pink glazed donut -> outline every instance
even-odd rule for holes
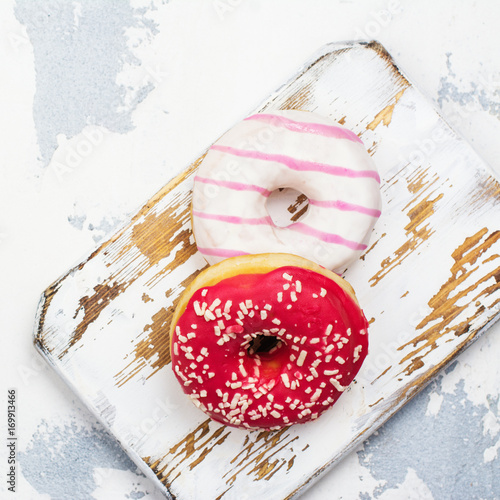
[[[251,115],[224,134],[210,149],[200,165],[194,180],[192,208],[192,226],[198,248],[210,265],[229,257],[261,253],[291,253],[308,259],[332,270],[342,271],[365,250],[373,227],[381,212],[380,178],[375,165],[358,136],[334,121],[314,113],[294,110],[261,113]],[[266,203],[270,195],[279,188],[293,188],[307,197],[309,203],[305,215],[287,227],[277,227],[269,214]]]

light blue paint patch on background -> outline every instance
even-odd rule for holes
[[[475,406],[468,400],[461,381],[454,394],[440,393],[440,379],[437,379],[397,413],[374,435],[367,440],[358,455],[361,465],[367,467],[374,478],[385,482],[383,486],[373,491],[373,498],[377,498],[385,491],[403,483],[409,468],[415,470],[416,474],[427,486],[436,500],[447,500],[500,499],[500,458],[484,464],[483,451],[496,443],[490,435],[484,436],[482,420],[489,408]],[[425,416],[431,392],[439,392],[444,398],[437,416]],[[442,446],[436,450],[434,440],[437,435]],[[463,421],[463,414],[469,415],[467,419]],[[491,405],[492,410],[496,407],[496,403]],[[431,455],[428,450],[435,450]]]
[[[37,492],[58,500],[93,499],[92,493],[98,486],[94,478],[94,468],[107,468],[133,471],[139,476],[143,477],[135,465],[125,453],[116,441],[103,429],[96,426],[89,429],[80,428],[73,422],[69,425],[50,427],[44,422],[39,426],[25,452],[18,452],[19,461],[23,475]],[[145,496],[145,492],[140,490],[136,488],[127,495],[133,499],[139,499]],[[72,490],[68,489],[68,477],[71,477]],[[100,481],[106,481],[105,474]]]
[[[17,0],[15,11],[17,19],[24,24],[33,47],[36,76],[36,90],[33,106],[33,113],[41,156],[44,165],[48,164],[57,146],[57,135],[63,133],[69,138],[76,135],[87,125],[103,126],[113,132],[124,133],[132,130],[131,113],[153,88],[152,83],[146,83],[138,90],[134,102],[122,109],[126,89],[118,84],[116,80],[125,63],[140,65],[141,61],[136,58],[128,48],[125,30],[132,27],[143,28],[153,36],[157,31],[156,25],[144,16],[146,9],[133,9],[127,0],[86,0],[81,2],[72,2],[65,0],[52,0],[41,2],[29,0]]]
[[[114,217],[105,218],[100,221],[99,225],[89,224],[88,229],[93,232],[92,237],[95,243],[99,242],[104,238],[111,234],[123,223],[123,219]]]
[[[451,54],[447,53],[447,64],[448,74],[440,78],[440,84],[438,90],[438,103],[441,108],[444,101],[453,102],[458,104],[467,111],[473,111],[477,109],[485,110],[500,120],[500,76],[488,75],[479,74],[476,81],[470,82],[469,89],[461,90],[456,81],[456,74],[453,72],[451,62]]]

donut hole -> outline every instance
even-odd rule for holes
[[[304,217],[309,207],[309,200],[306,195],[293,188],[287,187],[283,187],[275,190],[269,195],[266,201],[266,208],[275,226],[280,227],[288,227]]]
[[[271,356],[276,352],[282,347],[284,343],[281,339],[277,337],[272,335],[258,334],[250,341],[248,345],[247,350],[248,355],[252,357]]]

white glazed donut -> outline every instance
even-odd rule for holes
[[[269,253],[292,253],[316,262],[329,269],[341,271],[365,250],[372,229],[381,212],[380,179],[375,165],[358,136],[330,119],[311,112],[289,110],[255,114],[248,117],[224,134],[210,149],[200,165],[194,181],[192,208],[192,226],[198,248],[210,265],[229,257],[246,254]],[[307,196],[309,204],[305,215],[287,227],[276,227],[268,212],[266,202],[271,193],[283,187],[292,188]]]

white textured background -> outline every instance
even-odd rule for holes
[[[80,2],[67,0],[1,0],[0,7],[0,331],[0,491],[2,498],[41,499],[160,499],[157,491],[35,352],[32,346],[32,329],[38,297],[48,285],[122,225],[137,208],[235,122],[243,117],[293,74],[320,47],[328,42],[378,38],[410,79],[500,176],[500,5],[497,1],[303,0],[176,0],[166,1],[88,0]],[[382,428],[304,495],[305,500],[341,499],[500,499],[500,324],[496,325]],[[6,492],[6,411],[8,387],[18,392],[17,493]],[[170,152],[169,157],[157,157],[159,143]]]

